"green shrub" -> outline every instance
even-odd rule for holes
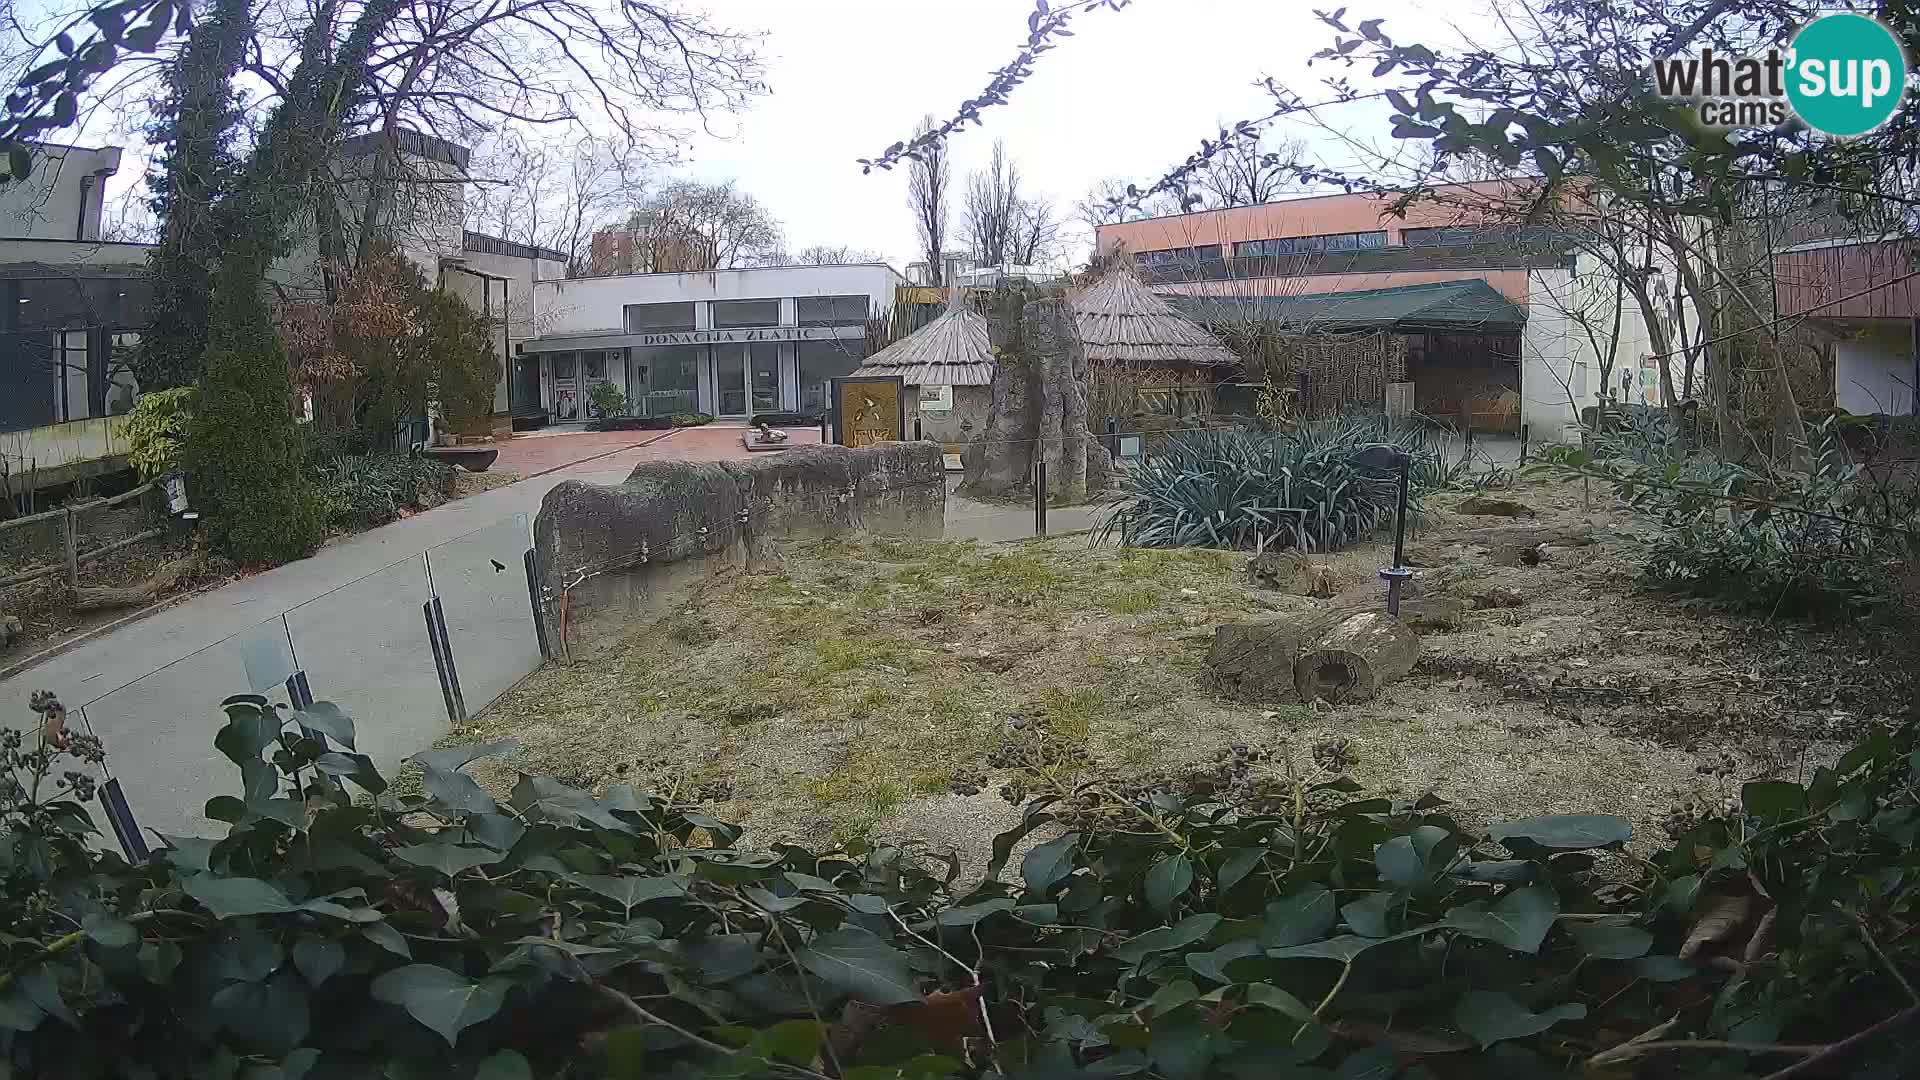
[[[593,409],[602,417],[622,416],[626,413],[628,406],[626,395],[614,383],[595,383],[589,392],[589,400]]]
[[[672,426],[677,428],[686,427],[702,426],[712,423],[716,419],[711,414],[697,413],[682,413],[674,414],[671,418]]]
[[[394,454],[355,455],[338,454],[319,462],[314,470],[317,488],[331,528],[359,531],[395,520],[406,510],[420,509],[446,501],[453,493],[455,468],[431,458]]]
[[[1057,1078],[1760,1076],[1895,1017],[1917,1017],[1906,973],[1920,967],[1913,867],[1920,826],[1914,732],[1875,734],[1804,784],[1747,783],[1739,814],[1677,824],[1671,849],[1597,866],[1631,835],[1622,817],[1551,815],[1466,831],[1437,799],[1344,801],[1343,748],[1322,743],[1265,790],[1241,753],[1222,793],[1200,798],[1100,784],[1035,800],[1018,828],[996,839],[983,885],[956,896],[952,871],[927,853],[886,846],[739,848],[740,830],[698,810],[615,785],[600,796],[524,775],[503,805],[459,770],[509,742],[416,753],[423,795],[390,792],[345,714],[327,703],[286,715],[258,698],[232,699],[214,746],[239,769],[245,792],[208,801],[218,839],[180,838],[137,867],[89,843],[95,739],[0,732],[0,1070],[54,1080],[117,1077],[786,1077]],[[1808,1075],[1905,1076],[1920,1068],[1920,1039],[1883,1027]],[[60,706],[38,693],[32,707],[52,720]]]
[[[423,331],[417,345],[425,353],[423,362],[429,377],[429,390],[439,407],[445,427],[460,433],[483,433],[492,411],[500,372],[500,360],[495,351],[494,330],[487,318],[444,288],[427,289],[422,284],[416,300]]]
[[[1762,471],[1686,451],[1663,414],[1634,410],[1620,430],[1600,436],[1594,454],[1562,447],[1547,455],[1550,465],[1565,473],[1603,479],[1636,512],[1658,523],[1645,566],[1647,581],[1661,590],[1705,598],[1731,608],[1767,614],[1837,614],[1862,612],[1882,604],[1890,594],[1889,572],[1909,552],[1914,508],[1907,494],[1874,487],[1864,472],[1850,460],[1832,418],[1807,426],[1805,469]]]
[[[1426,430],[1367,415],[1304,423],[1297,430],[1272,433],[1198,431],[1172,434],[1158,450],[1124,474],[1100,533],[1137,546],[1206,546],[1236,548],[1273,547],[1317,551],[1336,550],[1393,523],[1398,500],[1394,474],[1364,470],[1354,463],[1355,454],[1369,446],[1389,443],[1411,454],[1409,511],[1417,516],[1424,494],[1447,486],[1454,477]]]
[[[126,430],[130,463],[145,478],[152,478],[180,468],[192,411],[194,391],[190,386],[143,394],[128,415]]]
[[[241,563],[276,564],[305,556],[319,544],[323,530],[319,503],[313,494],[293,410],[293,389],[286,357],[255,284],[238,274],[217,284],[202,380],[189,425],[185,459],[191,478],[194,504],[204,517],[214,549]]]

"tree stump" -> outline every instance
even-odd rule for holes
[[[1287,703],[1298,701],[1295,685],[1295,663],[1302,642],[1312,628],[1309,621],[1294,616],[1278,615],[1241,623],[1224,624],[1215,628],[1213,641],[1206,659],[1221,695],[1236,701],[1252,704]]]
[[[1336,704],[1356,703],[1371,700],[1381,688],[1406,675],[1413,667],[1421,650],[1418,635],[1402,621],[1379,610],[1349,614],[1316,638],[1302,644],[1294,671],[1296,692],[1302,701],[1323,700]]]

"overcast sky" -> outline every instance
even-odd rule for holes
[[[769,93],[741,114],[714,117],[712,134],[695,134],[684,171],[704,181],[734,180],[770,207],[786,228],[791,251],[822,243],[876,251],[899,269],[917,258],[917,240],[906,202],[906,167],[863,176],[855,159],[875,156],[931,113],[944,119],[984,88],[993,70],[1012,59],[1025,37],[1030,0],[709,0],[708,11],[734,29],[763,31]],[[1034,76],[1014,92],[1011,103],[984,111],[985,126],[966,129],[951,142],[955,171],[950,236],[957,236],[965,173],[983,164],[995,138],[1005,138],[1028,192],[1054,198],[1062,217],[1103,177],[1147,184],[1186,157],[1223,124],[1264,114],[1273,102],[1254,82],[1270,75],[1312,100],[1325,95],[1320,78],[1343,73],[1364,87],[1366,69],[1308,65],[1310,55],[1331,43],[1332,33],[1310,12],[1314,4],[1263,0],[1135,0],[1123,10],[1083,12],[1071,25],[1075,35],[1037,63]],[[1385,14],[1387,31],[1399,40],[1455,40],[1454,20],[1474,20],[1481,0],[1443,0],[1414,11],[1399,3],[1362,3],[1353,4],[1348,21]],[[144,118],[96,114],[83,138],[117,141],[132,151],[108,189],[114,203],[136,192],[148,156],[135,126]],[[1369,102],[1329,109],[1324,117],[1374,146],[1389,146],[1385,106]],[[1308,141],[1310,155],[1321,164],[1352,167],[1357,157],[1342,137],[1295,121],[1274,130]],[[1076,222],[1073,258],[1084,259],[1092,236]]]
[[[786,225],[792,251],[814,244],[844,244],[881,252],[898,268],[916,257],[917,241],[906,203],[905,167],[863,176],[856,162],[911,134],[923,113],[946,117],[985,86],[992,71],[1012,58],[1023,40],[1032,0],[732,0],[711,9],[737,26],[764,28],[771,95],[725,126],[732,139],[697,138],[690,170],[702,179],[734,179],[767,204]],[[1311,96],[1328,67],[1306,61],[1333,36],[1311,13],[1312,4],[1259,0],[1137,0],[1118,12],[1099,10],[1077,16],[1062,47],[1044,57],[1007,105],[984,111],[985,127],[969,128],[953,142],[958,187],[966,172],[983,164],[995,137],[1005,139],[1031,190],[1056,198],[1064,214],[1103,176],[1150,182],[1192,152],[1219,124],[1264,114],[1272,102],[1253,82],[1268,74]],[[1445,12],[1409,13],[1401,4],[1382,4],[1368,15],[1392,15],[1385,29],[1402,41],[1429,35],[1452,37]],[[1386,132],[1386,109],[1358,103],[1326,114],[1376,143]],[[1323,161],[1350,165],[1353,153],[1327,132],[1293,126]],[[1459,2],[1430,7],[1473,11]]]

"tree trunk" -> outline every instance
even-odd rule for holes
[[[1379,610],[1354,614],[1337,623],[1318,638],[1303,645],[1295,667],[1295,689],[1302,701],[1323,700],[1336,704],[1365,702],[1372,699],[1381,688],[1410,673],[1420,653],[1419,636],[1400,620]]]
[[[83,587],[74,589],[70,609],[81,612],[114,609],[144,604],[177,587],[182,580],[198,572],[204,564],[205,552],[197,547],[189,555],[164,565],[152,577],[137,585],[125,587]]]

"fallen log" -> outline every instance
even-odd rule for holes
[[[1494,548],[1536,548],[1542,545],[1569,547],[1590,545],[1597,542],[1591,525],[1579,524],[1571,526],[1506,526],[1469,530],[1458,535],[1457,540]]]
[[[1365,611],[1346,616],[1317,637],[1302,644],[1295,666],[1295,690],[1302,701],[1322,700],[1337,704],[1364,702],[1373,698],[1381,688],[1408,674],[1420,655],[1420,638],[1405,622],[1381,611]]]
[[[152,577],[136,585],[121,587],[79,587],[72,590],[72,599],[68,606],[75,611],[109,610],[145,604],[174,589],[185,579],[198,572],[204,565],[205,552],[197,548],[188,555],[163,565]]]

